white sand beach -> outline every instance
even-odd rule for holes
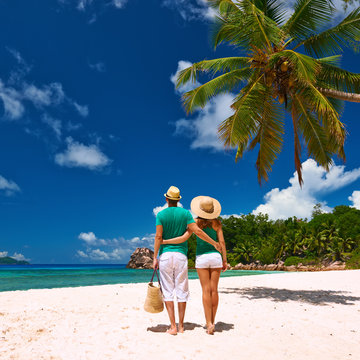
[[[320,359],[333,360],[360,359],[360,270],[296,273],[285,273],[226,278],[220,279],[220,305],[217,318],[216,332],[213,336],[205,334],[201,297],[201,289],[198,280],[190,280],[191,300],[187,307],[185,333],[172,336],[165,333],[168,322],[166,310],[159,314],[150,314],[142,310],[147,284],[110,285],[75,288],[6,292],[0,293],[0,360],[17,359],[25,360],[58,359],[74,360],[81,359],[255,359]]]

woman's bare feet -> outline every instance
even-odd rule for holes
[[[176,326],[174,327],[170,327],[166,332],[171,335],[177,335],[177,330]]]
[[[207,334],[212,335],[213,335],[215,330],[215,326],[214,324],[211,324],[207,325],[207,331],[206,329]]]
[[[182,325],[183,326],[179,325],[178,330],[179,333],[184,333],[184,326]]]

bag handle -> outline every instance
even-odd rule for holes
[[[155,273],[158,280],[158,282],[160,285],[160,281],[159,276],[157,270],[158,269],[154,269],[150,282],[152,283],[155,275]]]

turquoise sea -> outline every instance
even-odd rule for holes
[[[110,284],[143,283],[149,282],[153,271],[149,270],[126,269],[125,265],[31,265],[15,266],[7,265],[5,266],[0,266],[0,292],[6,291],[36,289],[52,288],[73,287]],[[257,275],[270,272],[258,271],[241,271],[233,270],[222,273],[222,277],[240,276]],[[189,270],[189,279],[197,279],[197,274],[195,270]]]

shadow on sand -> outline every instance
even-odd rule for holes
[[[234,324],[229,324],[221,322],[217,322],[215,326],[215,331],[218,332],[228,331],[234,329]],[[148,331],[160,333],[164,333],[169,329],[169,325],[167,324],[159,324],[156,326],[152,327],[148,327],[147,330]],[[194,323],[186,322],[185,321],[184,326],[185,331],[193,330],[196,328],[204,328],[205,330],[205,327],[201,325]]]
[[[360,297],[346,295],[348,292],[326,290],[296,290],[282,289],[263,287],[255,287],[253,288],[245,288],[241,289],[235,288],[224,288],[219,290],[219,293],[228,294],[237,294],[242,297],[249,299],[264,299],[266,298],[276,302],[297,301],[307,303],[314,305],[329,305],[333,304],[354,305],[356,301],[360,301]]]

